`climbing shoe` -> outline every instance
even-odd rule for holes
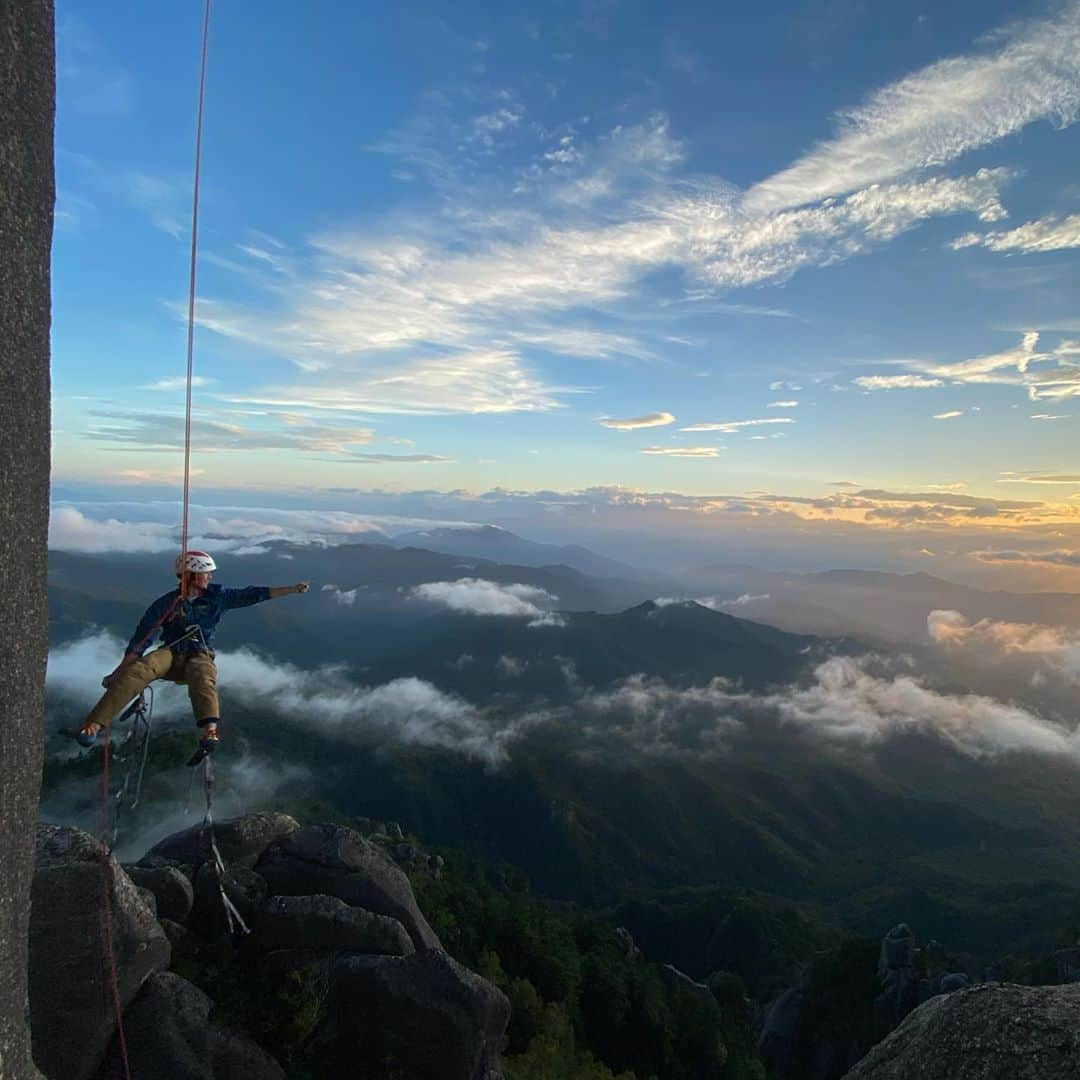
[[[88,720],[79,730],[75,736],[77,742],[82,746],[86,748],[90,748],[94,746],[102,729],[102,725]]]
[[[216,725],[207,725],[194,753],[187,762],[188,767],[197,765],[216,750],[220,742],[220,736]]]

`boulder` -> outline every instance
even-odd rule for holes
[[[968,975],[961,972],[951,972],[942,976],[939,983],[939,989],[941,993],[950,993],[968,986],[970,981]]]
[[[210,1032],[210,1050],[213,1080],[285,1080],[286,1074],[276,1060],[255,1043],[240,1033],[227,1029],[219,1029]]]
[[[922,1005],[845,1075],[845,1080],[995,1080],[1063,1080],[1080,1077],[1080,985],[1029,987],[1010,984],[984,984],[937,996]]]
[[[194,897],[192,884],[188,877],[174,866],[165,866],[149,868],[136,865],[124,868],[135,885],[149,890],[156,899],[157,914],[162,918],[167,918],[178,923],[184,923],[191,913]]]
[[[335,1077],[374,1080],[408,1077],[412,1080],[488,1080],[510,1016],[510,1003],[501,991],[486,980],[455,962],[441,950],[427,949],[408,957],[341,957],[335,966],[336,1060]],[[356,1071],[358,1061],[366,1064],[363,1072]]]
[[[150,974],[169,966],[171,949],[163,930],[119,864],[91,835],[77,829],[38,824],[36,835],[36,865],[32,888],[30,928],[30,999],[34,1059],[45,1075],[70,1080],[84,1080],[96,1073],[116,1026],[106,954],[103,899],[107,893],[111,916],[113,957],[121,1006],[126,1008]]]
[[[184,925],[175,922],[167,918],[160,917],[158,921],[174,952],[194,952],[202,943],[200,938]]]
[[[283,896],[302,896],[323,895],[335,897],[352,906],[395,919],[405,928],[417,950],[442,948],[438,938],[417,906],[409,880],[382,849],[353,830],[331,824],[306,827],[270,846],[256,864],[256,870],[266,881],[272,894]]]
[[[251,868],[268,846],[289,836],[300,828],[299,823],[289,815],[275,812],[259,812],[214,824],[214,839],[227,867]],[[151,848],[139,861],[140,866],[151,868],[167,864],[183,864],[197,868],[210,858],[209,838],[206,828],[200,824],[166,837]]]
[[[302,948],[343,952],[382,954],[401,956],[412,954],[415,950],[411,939],[400,922],[393,918],[350,906],[336,897],[314,895],[310,896],[274,896],[265,902],[258,919],[255,945],[268,950]]]
[[[213,1006],[212,1000],[191,983],[172,972],[158,972],[149,977],[136,998],[124,1012],[124,1031],[128,1063],[132,1078],[152,1077],[156,1080],[215,1080],[210,1049],[209,1013]],[[100,1080],[124,1080],[125,1072],[118,1039],[113,1039]]]

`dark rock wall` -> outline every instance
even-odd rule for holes
[[[40,780],[44,669],[48,647],[45,586],[50,454],[49,343],[50,311],[50,251],[53,217],[54,17],[52,0],[0,0],[0,624],[5,630],[0,663],[0,1077],[17,1080],[36,1075],[30,1062],[27,1020],[27,937],[37,799]]]

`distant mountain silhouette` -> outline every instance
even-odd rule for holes
[[[483,558],[496,562],[530,566],[563,565],[592,576],[634,578],[643,577],[643,572],[625,564],[598,554],[581,545],[551,545],[528,540],[510,531],[491,525],[481,525],[473,527],[444,527],[400,534],[391,541],[397,546],[412,546],[442,553]]]

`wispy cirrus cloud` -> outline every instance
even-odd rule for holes
[[[675,446],[671,447],[651,446],[641,447],[641,453],[652,456],[660,456],[680,458],[699,459],[715,458],[719,457],[721,448],[712,446],[682,447]]]
[[[745,197],[747,207],[758,213],[770,213],[862,189],[914,171],[943,165],[966,153],[998,141],[1043,118],[1064,126],[1075,121],[1080,105],[1080,7],[1070,2],[1055,17],[1024,23],[982,55],[959,56],[942,60],[880,89],[863,104],[839,115],[840,132],[788,167],[751,188]]]
[[[285,450],[345,455],[353,446],[370,444],[375,436],[373,429],[358,426],[348,427],[299,422],[276,427],[258,428],[212,419],[194,418],[191,423],[191,436],[202,454],[232,451]],[[185,419],[183,415],[119,410],[94,410],[89,414],[95,419],[87,432],[88,437],[99,443],[146,452],[174,453],[184,445]]]
[[[186,376],[170,376],[161,378],[152,383],[141,386],[140,389],[163,391],[174,391],[186,389],[187,381]],[[216,380],[207,377],[193,375],[191,381],[192,387],[197,388],[214,384]]]
[[[862,389],[869,391],[904,389],[924,389],[937,388],[945,385],[942,379],[916,375],[872,375],[868,376],[860,376],[854,379],[854,383]]]
[[[625,431],[630,431],[658,426],[663,426],[673,423],[676,417],[667,412],[655,412],[625,419],[603,418],[596,421],[602,426],[616,430]]]
[[[1080,247],[1080,214],[1073,214],[1066,217],[1050,216],[1030,222],[1007,231],[994,231],[986,233],[967,233],[950,242],[948,246],[954,250],[978,246],[997,252],[1035,253]]]
[[[705,423],[700,423],[680,428],[683,432],[704,432],[715,431],[727,433],[733,433],[745,428],[755,427],[764,425],[791,424],[796,422],[790,417],[775,417],[773,418],[762,418],[736,421]]]
[[[200,302],[200,325],[287,356],[316,383],[320,372],[365,409],[379,408],[378,396],[353,392],[350,385],[362,356],[365,388],[372,370],[383,373],[413,366],[426,372],[434,361],[415,353],[436,351],[485,380],[484,359],[496,356],[527,385],[527,393],[495,393],[499,404],[478,409],[466,394],[442,394],[443,411],[508,411],[553,407],[567,389],[548,387],[521,353],[528,348],[561,355],[653,357],[661,347],[631,301],[654,292],[657,272],[670,267],[683,271],[687,288],[703,294],[785,280],[803,268],[828,265],[866,252],[935,216],[967,213],[989,223],[1005,216],[999,195],[1013,175],[1006,169],[983,169],[970,176],[902,180],[857,191],[822,206],[761,213],[748,209],[739,191],[717,178],[677,179],[684,154],[661,115],[617,129],[608,136],[561,145],[559,159],[522,174],[519,184],[538,200],[528,209],[501,207],[497,194],[481,207],[461,192],[438,218],[400,219],[379,231],[327,230],[314,238],[284,309],[251,310],[210,297]],[[625,331],[598,330],[590,312],[619,310]]]
[[[1065,339],[1052,349],[1039,349],[1040,333],[1032,330],[1024,333],[1017,345],[999,352],[983,354],[952,362],[911,359],[903,363],[916,374],[859,376],[853,382],[863,390],[925,389],[951,385],[986,385],[1011,386],[1023,390],[1031,401],[1059,400],[1080,395],[1080,344]]]
[[[232,403],[318,410],[411,415],[442,415],[548,411],[562,407],[564,395],[587,392],[586,388],[549,386],[512,351],[491,351],[432,356],[395,364],[357,365],[342,360],[333,371],[314,372],[307,385],[269,386],[250,396],[237,396],[229,399]]]

